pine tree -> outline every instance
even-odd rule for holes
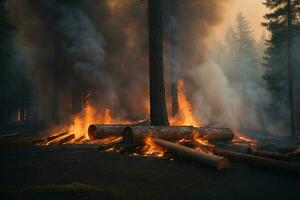
[[[150,111],[151,125],[158,126],[164,126],[169,125],[168,119],[168,115],[166,107],[165,95],[164,78],[163,56],[162,37],[162,23],[161,4],[161,0],[148,0],[149,24],[149,60],[150,82]]]
[[[241,81],[240,79],[241,87],[241,92],[243,103],[243,108],[246,109],[251,108],[251,110],[255,110],[253,102],[256,102],[252,98],[257,95],[252,94],[255,90],[257,82],[257,66],[259,66],[255,45],[255,41],[252,34],[249,23],[241,12],[237,16],[237,26],[236,30],[237,48],[237,63],[240,68],[240,73]],[[241,125],[244,126],[244,124]]]
[[[267,42],[267,48],[265,58],[265,62],[266,72],[263,79],[266,81],[268,89],[270,92],[272,100],[270,111],[276,121],[281,121],[285,118],[284,123],[286,127],[290,118],[291,130],[293,136],[296,132],[296,119],[295,96],[295,86],[294,77],[295,59],[293,59],[296,52],[293,50],[296,46],[293,46],[295,39],[297,27],[299,27],[299,16],[300,0],[265,0],[264,4],[271,12],[265,15],[266,22],[262,24],[271,32],[271,38]]]

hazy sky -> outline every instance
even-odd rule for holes
[[[224,34],[224,30],[226,31],[227,27],[230,25],[235,25],[236,16],[238,12],[242,12],[250,23],[250,25],[253,31],[253,33],[256,39],[259,39],[262,33],[267,31],[261,26],[261,22],[263,21],[263,16],[267,11],[263,4],[262,5],[263,0],[231,0],[231,2],[228,6],[226,12],[224,16],[224,20],[222,24],[218,29],[217,33],[218,37],[222,38]]]

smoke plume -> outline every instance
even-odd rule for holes
[[[36,91],[36,98],[45,110],[52,110],[53,101],[51,97],[57,89],[62,97],[60,102],[69,102],[69,104],[64,103],[64,111],[69,109],[70,101],[69,94],[73,86],[81,85],[91,90],[91,98],[100,110],[108,107],[112,109],[112,113],[120,117],[138,117],[147,115],[149,107],[148,84],[148,37],[147,2],[138,0],[78,0],[74,1],[66,0],[9,0],[7,4],[11,19],[16,29],[15,39],[16,47],[22,50],[25,55],[30,72],[30,78],[34,83]],[[179,67],[178,79],[183,80],[189,99],[193,102],[193,106],[196,116],[208,122],[215,118],[220,119],[230,118],[225,122],[233,120],[232,110],[228,109],[227,103],[231,104],[231,93],[221,89],[227,84],[226,78],[220,78],[221,72],[219,68],[213,66],[205,67],[210,39],[215,27],[222,22],[225,6],[230,0],[212,0],[208,1],[200,0],[164,0],[162,7],[164,24],[166,81],[166,88],[170,87],[171,80],[169,70],[170,57],[168,47],[168,41],[170,37],[170,20],[171,14],[170,9],[173,2],[178,6],[176,20],[171,23],[177,27],[177,48],[178,56],[176,61]]]

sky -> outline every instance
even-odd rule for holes
[[[265,29],[260,24],[264,21],[263,17],[267,10],[263,4],[262,5],[263,0],[231,0],[231,3],[228,4],[224,17],[223,23],[218,27],[217,32],[217,36],[219,39],[223,39],[224,35],[224,33],[226,30],[228,26],[234,26],[235,24],[236,17],[237,13],[242,12],[249,22],[252,30],[253,30],[253,35],[257,41],[258,40],[259,40],[263,32],[267,33]]]

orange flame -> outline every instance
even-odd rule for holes
[[[160,157],[164,156],[165,151],[156,145],[153,140],[152,136],[147,136],[145,139],[145,145],[142,150],[142,154],[146,156],[153,155]]]
[[[179,112],[176,117],[170,119],[170,124],[174,126],[179,126],[183,125],[188,126],[201,126],[201,124],[193,115],[192,111],[192,107],[191,103],[187,100],[184,89],[184,84],[182,80],[181,79],[178,83],[178,94],[179,108]]]
[[[252,146],[255,146],[257,142],[256,140],[252,139],[251,138],[241,134],[242,133],[240,133],[236,131],[234,131],[234,138],[232,142],[232,143],[236,144],[234,143],[246,143]]]
[[[67,131],[69,136],[70,135],[74,134],[76,138],[66,143],[82,143],[80,142],[85,141],[89,140],[88,133],[87,131],[89,126],[92,124],[97,124],[126,123],[130,123],[130,122],[112,118],[110,109],[105,109],[104,113],[99,112],[98,113],[97,108],[93,107],[89,101],[87,100],[86,104],[82,112],[73,116],[71,125],[67,127],[65,126],[63,127],[64,131]],[[101,141],[96,141],[102,143],[106,143],[114,141],[117,138],[111,137],[113,138],[106,138],[105,140]],[[67,136],[65,135],[47,143],[47,145],[57,142]],[[57,132],[50,134],[52,135],[56,135],[58,131],[55,131]]]

